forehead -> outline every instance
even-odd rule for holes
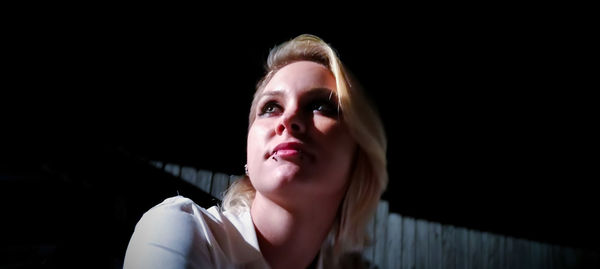
[[[278,71],[269,82],[266,86],[264,92],[277,91],[300,93],[314,89],[328,89],[334,92],[336,91],[336,87],[335,78],[329,69],[321,64],[310,61],[299,61],[287,65]]]

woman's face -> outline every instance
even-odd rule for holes
[[[265,87],[264,91],[257,98],[257,103],[254,122],[249,129],[247,155],[249,175],[252,183],[258,192],[268,197],[282,201],[326,195],[329,196],[344,193],[356,147],[343,122],[337,108],[336,85],[334,76],[325,66],[309,61],[300,61],[285,66],[276,73]]]

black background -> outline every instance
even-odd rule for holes
[[[145,158],[233,174],[243,174],[249,104],[270,48],[302,33],[311,33],[319,36],[336,48],[342,60],[367,90],[383,119],[388,139],[388,168],[390,179],[384,198],[390,202],[390,210],[404,215],[516,236],[570,245],[589,246],[598,241],[597,194],[592,182],[598,179],[595,135],[592,131],[597,122],[586,86],[579,79],[587,73],[571,60],[578,57],[575,35],[558,21],[499,14],[453,15],[427,14],[392,17],[367,24],[357,18],[348,24],[337,25],[326,20],[304,25],[297,17],[269,18],[262,22],[245,19],[229,24],[225,20],[201,19],[196,16],[157,13],[145,14],[141,11],[122,15],[78,13],[72,16],[52,15],[36,20],[17,18],[12,21],[11,35],[6,42],[11,45],[8,76],[12,81],[5,86],[5,139],[11,161],[5,163],[4,174],[27,173],[27,165],[15,165],[39,160],[39,153],[46,159],[61,158],[69,152],[91,152],[100,147],[118,148]]]

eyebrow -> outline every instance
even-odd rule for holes
[[[266,96],[284,96],[283,91],[279,90],[274,90],[276,91],[270,91],[261,93],[257,99],[258,100],[259,100]]]
[[[338,95],[332,90],[328,88],[312,88],[312,89],[308,91],[305,95],[309,97],[314,96],[328,96],[330,101],[331,100],[333,99],[337,100],[336,96]],[[281,90],[274,90],[272,91],[264,92],[256,99],[259,100],[266,96],[283,96],[284,92]]]

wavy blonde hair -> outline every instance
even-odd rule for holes
[[[275,73],[288,64],[298,61],[305,60],[312,61],[326,66],[334,75],[336,83],[339,108],[343,115],[342,119],[348,128],[350,134],[359,146],[355,158],[355,164],[350,174],[349,186],[341,204],[337,219],[330,233],[331,246],[335,257],[339,257],[342,253],[360,251],[369,241],[366,231],[366,225],[376,210],[378,202],[388,182],[388,177],[386,163],[386,154],[387,142],[382,122],[374,108],[367,99],[361,88],[352,78],[341,62],[333,48],[317,36],[304,34],[273,48],[267,58],[266,74],[258,83],[250,111],[249,126],[254,123],[257,99]],[[252,186],[248,177],[244,176],[241,180],[236,181],[228,190],[224,196],[222,206],[224,210],[237,211],[250,207],[256,191]]]

